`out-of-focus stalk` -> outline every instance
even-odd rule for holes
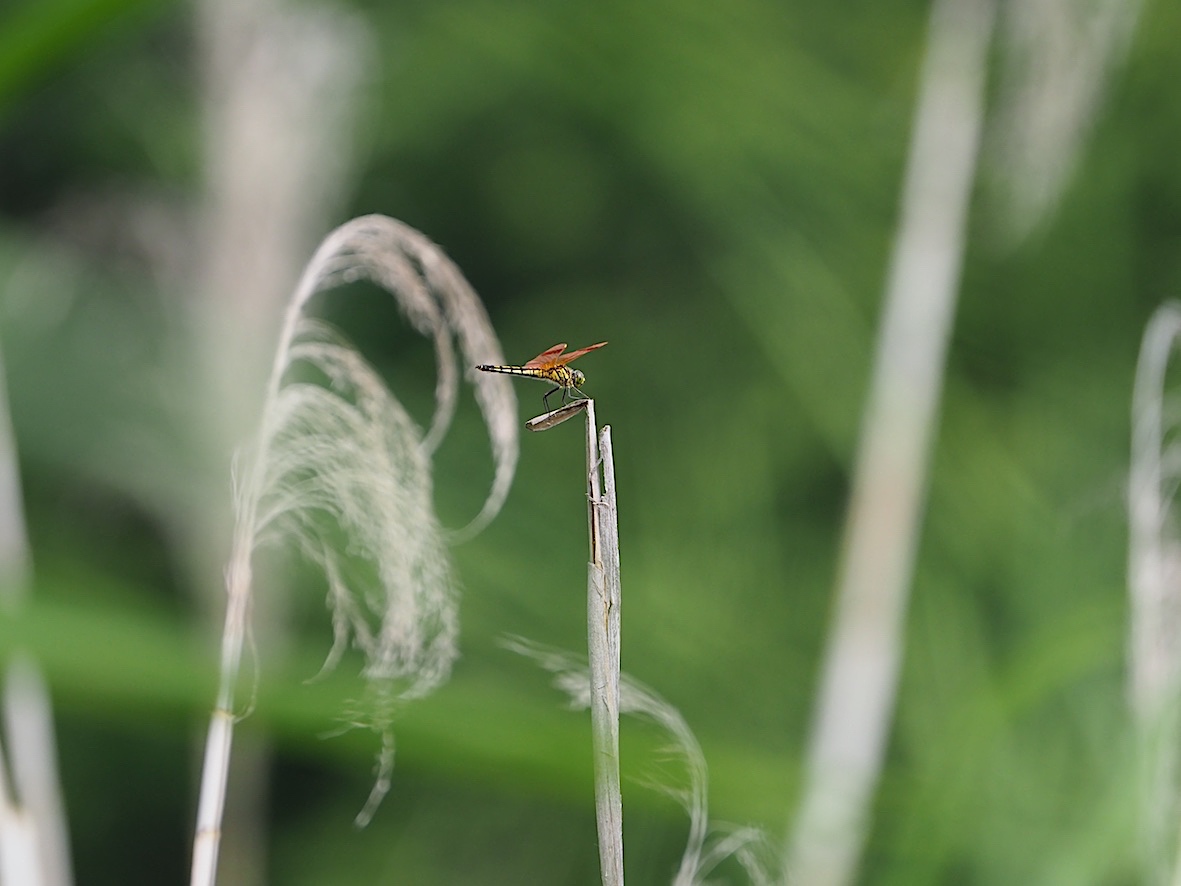
[[[73,881],[67,827],[57,765],[57,750],[49,694],[36,663],[19,649],[4,662],[3,711],[5,746],[0,748],[0,797],[0,882],[5,886],[68,886]],[[31,558],[26,535],[15,439],[8,410],[6,381],[0,364],[0,606],[11,612],[19,608],[28,589]]]
[[[1165,379],[1170,360],[1181,338],[1181,304],[1167,303],[1156,312],[1145,330],[1137,368],[1132,405],[1131,461],[1128,488],[1129,537],[1128,578],[1130,628],[1128,642],[1128,695],[1139,742],[1139,832],[1145,884],[1181,883],[1181,866],[1176,857],[1179,850],[1179,763],[1178,737],[1181,733],[1181,539],[1173,499],[1181,466],[1176,442],[1169,443],[1173,424],[1165,416]]]
[[[802,801],[789,837],[784,876],[801,886],[844,886],[855,879],[891,722],[904,637],[904,624],[921,519],[930,449],[965,244],[968,208],[975,175],[983,116],[986,63],[995,14],[994,0],[937,0],[933,5],[901,208],[868,406],[855,470],[833,623],[823,661],[820,688],[807,752]]]

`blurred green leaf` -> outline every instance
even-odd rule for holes
[[[16,5],[10,5],[0,15],[0,115],[23,89],[55,68],[71,63],[77,53],[92,43],[139,21],[152,10],[172,5],[169,0],[18,0]]]

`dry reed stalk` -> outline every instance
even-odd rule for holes
[[[1128,644],[1128,697],[1140,746],[1139,820],[1144,873],[1148,884],[1181,883],[1181,841],[1177,840],[1181,817],[1181,760],[1177,746],[1181,731],[1181,544],[1174,498],[1181,475],[1181,450],[1176,439],[1177,417],[1166,410],[1166,374],[1170,360],[1181,339],[1181,304],[1167,303],[1156,311],[1145,330],[1135,380],[1132,404],[1131,462],[1128,489],[1129,537],[1128,574],[1130,617]]]
[[[0,882],[5,886],[69,886],[73,881],[67,824],[57,765],[57,751],[49,692],[34,660],[17,648],[4,663],[3,712],[5,743],[0,746]],[[10,612],[18,611],[29,591],[31,557],[25,525],[16,444],[8,408],[6,381],[0,364],[0,606]]]
[[[803,794],[785,854],[784,879],[809,886],[843,886],[854,881],[868,827],[869,810],[880,772],[891,721],[904,639],[904,624],[921,518],[931,443],[966,238],[965,232],[982,125],[987,54],[995,15],[994,0],[937,0],[933,6],[896,239],[867,411],[854,475],[833,624],[826,649],[805,766]]]
[[[616,490],[610,427],[597,428],[593,399],[580,399],[529,421],[525,427],[535,431],[547,430],[571,418],[577,411],[585,411],[589,548],[587,604],[589,672],[588,677],[589,694],[587,702],[591,712],[596,806],[601,875],[604,886],[623,886],[622,808],[619,765],[619,735],[621,600]]]

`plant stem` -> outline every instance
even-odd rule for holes
[[[2,701],[5,744],[0,750],[0,779],[0,883],[34,886],[68,886],[73,882],[68,830],[57,763],[57,749],[49,691],[37,664],[24,650],[14,649],[4,655]],[[0,606],[8,613],[19,611],[29,593],[32,569],[22,498],[16,441],[9,413],[5,372],[0,362]]]
[[[250,544],[238,539],[229,572],[226,618],[223,636],[217,703],[211,718],[206,744],[199,799],[190,886],[212,886],[216,883],[217,864],[226,794],[235,716],[233,711],[235,691],[247,629],[247,613],[251,592]]]
[[[933,6],[899,220],[866,418],[855,470],[833,625],[827,644],[807,756],[803,795],[785,861],[784,880],[809,886],[843,886],[854,881],[868,828],[869,812],[888,740],[904,640],[904,624],[925,495],[927,469],[966,237],[967,219],[983,119],[988,51],[995,13],[995,0],[936,0]]]
[[[1139,745],[1139,838],[1145,883],[1181,883],[1181,843],[1176,803],[1177,777],[1181,764],[1177,741],[1181,728],[1181,706],[1178,702],[1178,689],[1181,685],[1181,608],[1178,604],[1178,567],[1181,562],[1181,545],[1173,528],[1175,478],[1168,457],[1173,426],[1165,418],[1166,375],[1181,338],[1181,305],[1168,301],[1155,312],[1144,333],[1133,391],[1131,457],[1128,491],[1129,533],[1128,576],[1129,603],[1128,696]]]
[[[610,428],[605,426],[597,438],[593,401],[588,401],[586,407],[588,506],[590,534],[590,561],[588,565],[588,645],[596,803],[602,883],[606,886],[623,886],[623,867],[622,809],[619,767],[620,612],[621,593],[615,484]],[[599,465],[603,468],[603,487],[600,491]]]
[[[588,649],[596,808],[602,883],[606,886],[623,886],[622,807],[619,768],[619,738],[621,599],[616,491],[610,426],[597,430],[593,399],[579,399],[528,421],[525,428],[540,432],[557,426],[581,410],[586,412],[587,493],[590,559],[588,563]]]

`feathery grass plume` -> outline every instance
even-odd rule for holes
[[[1038,0],[1034,2],[1004,4],[996,123],[991,138],[991,161],[1012,241],[1020,241],[1053,212],[1075,169],[1112,75],[1126,56],[1139,14],[1142,0]]]
[[[722,861],[732,857],[744,868],[752,884],[769,886],[773,881],[766,859],[768,847],[765,834],[757,827],[721,828],[711,825],[708,815],[708,769],[703,752],[691,729],[677,709],[651,689],[624,673],[620,681],[620,712],[655,723],[668,737],[658,775],[646,780],[648,786],[673,798],[689,816],[689,837],[672,886],[694,886],[706,883],[706,878]],[[571,654],[517,637],[508,637],[502,643],[507,649],[530,659],[554,675],[553,685],[567,696],[573,710],[590,709],[592,702],[592,682],[588,667]],[[673,780],[676,767],[683,771],[683,777]]]
[[[1141,745],[1140,823],[1146,883],[1176,883],[1181,871],[1177,833],[1181,820],[1181,760],[1178,755],[1181,732],[1181,536],[1174,501],[1181,477],[1181,419],[1173,402],[1171,415],[1166,413],[1165,398],[1166,376],[1170,359],[1181,338],[1181,304],[1167,303],[1156,311],[1145,330],[1134,383],[1130,474],[1128,492],[1129,528],[1128,582],[1130,598],[1130,631],[1128,643],[1128,695]]]
[[[457,599],[443,531],[432,511],[430,460],[454,413],[459,381],[453,338],[468,365],[504,360],[479,298],[440,249],[413,228],[383,216],[366,216],[346,223],[327,237],[304,272],[286,314],[268,386],[259,436],[235,491],[236,525],[227,578],[228,598],[218,694],[207,743],[194,852],[192,883],[215,883],[218,838],[235,713],[234,702],[252,595],[252,556],[262,545],[290,539],[325,575],[335,637],[324,668],[335,667],[350,644],[362,651],[367,690],[347,713],[348,724],[375,729],[383,736],[376,784],[357,821],[364,825],[388,788],[393,758],[392,716],[397,704],[425,695],[447,679],[457,651]],[[414,328],[434,339],[438,360],[435,415],[425,436],[363,358],[328,325],[305,316],[307,301],[318,291],[366,277],[391,292]],[[468,536],[492,519],[505,499],[517,458],[516,402],[509,380],[481,374],[472,377],[477,401],[488,424],[495,468],[491,490],[477,517],[456,536]]]

